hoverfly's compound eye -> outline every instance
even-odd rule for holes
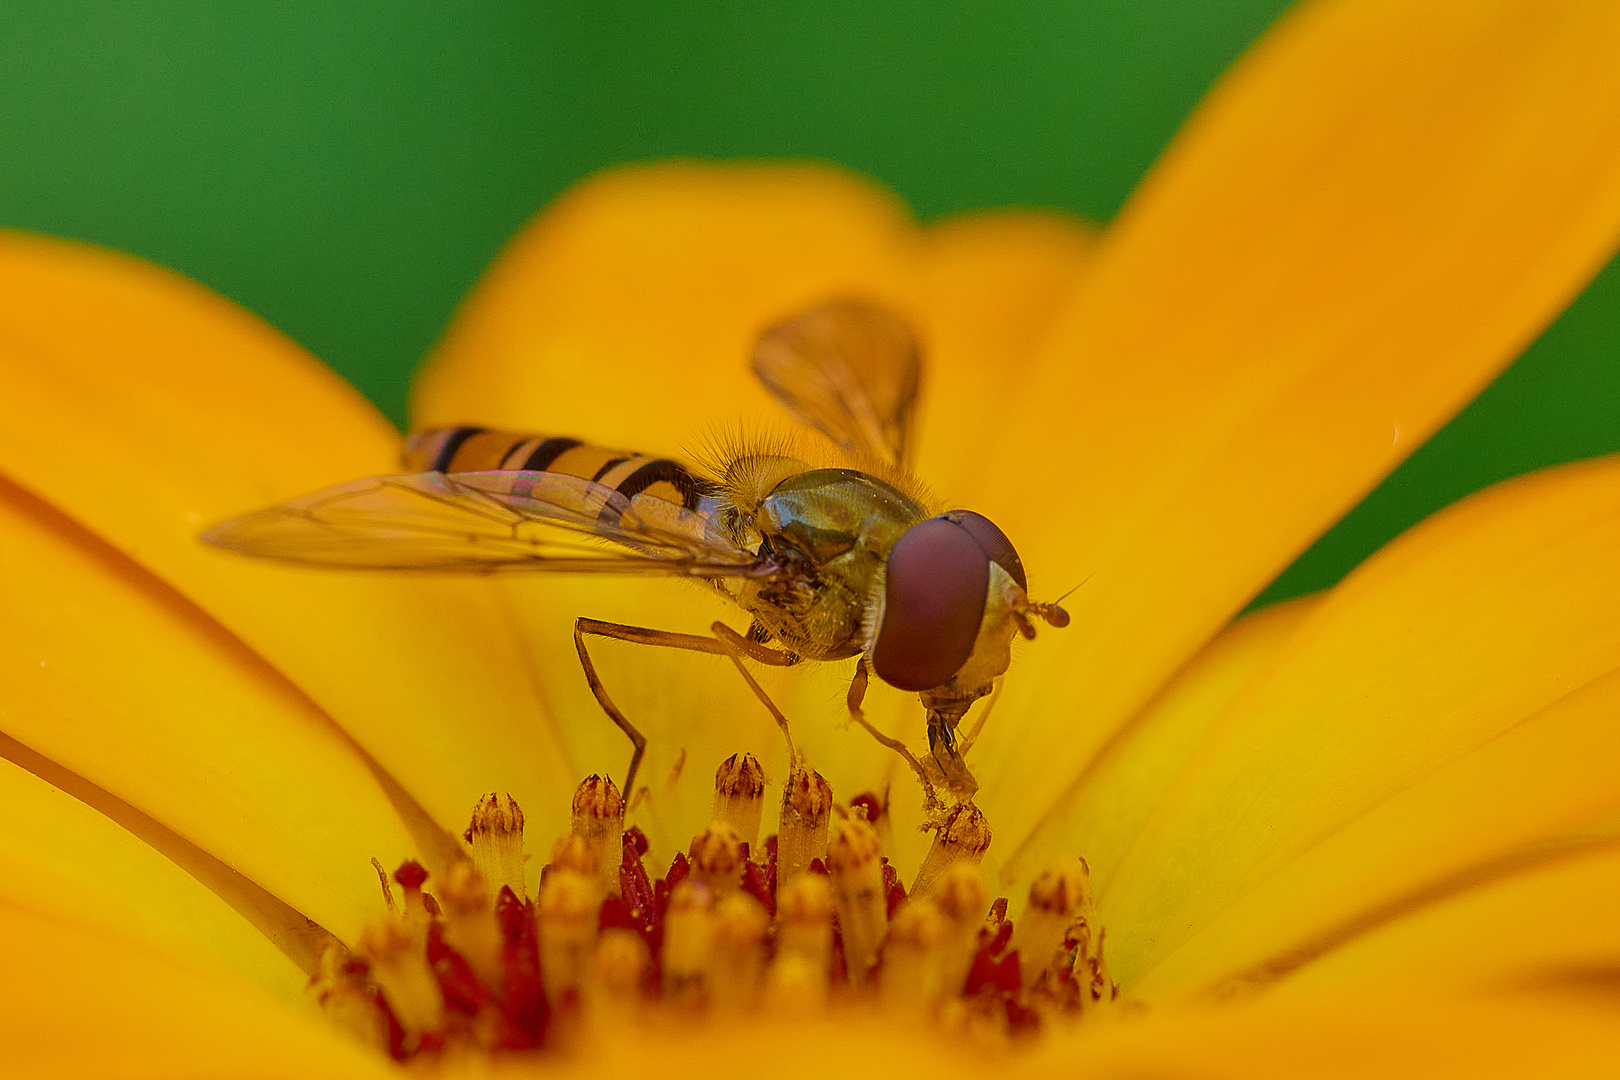
[[[943,515],[944,519],[954,522],[971,534],[989,560],[1002,567],[1021,589],[1028,590],[1027,580],[1021,560],[1009,539],[994,523],[982,515],[972,511],[956,510]]]
[[[908,529],[892,547],[887,563],[883,620],[872,653],[873,669],[882,680],[902,690],[925,691],[949,681],[971,655],[986,605],[992,560],[1000,565],[1023,587],[1025,579],[1020,561],[1005,535],[983,515],[957,510],[922,522]]]

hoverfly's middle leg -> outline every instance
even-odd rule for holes
[[[797,757],[787,719],[743,664],[743,655],[772,666],[791,666],[797,662],[797,657],[780,650],[772,649],[741,634],[722,622],[716,621],[710,625],[717,642],[731,659],[746,682],[775,719],[787,743],[790,762],[795,761]]]
[[[598,674],[585,643],[585,635],[591,635],[622,641],[730,657],[754,692],[767,707],[788,739],[790,755],[794,752],[785,717],[742,664],[742,655],[776,666],[789,666],[796,660],[792,656],[747,640],[723,623],[716,622],[711,628],[713,636],[701,636],[607,622],[582,617],[575,620],[574,640],[587,683],[595,699],[614,724],[631,740],[634,749],[622,793],[627,806],[631,802],[634,782],[645,753],[647,740],[610,698]]]

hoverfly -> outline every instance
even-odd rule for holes
[[[607,695],[586,647],[590,635],[729,656],[793,744],[786,720],[749,673],[743,658],[774,665],[859,658],[847,701],[852,717],[910,762],[931,798],[936,780],[963,799],[977,787],[958,754],[954,732],[964,715],[1008,667],[1013,634],[1033,638],[1035,617],[1061,628],[1069,621],[1061,606],[1031,601],[1023,566],[1010,540],[983,514],[933,506],[906,469],[921,369],[920,349],[904,321],[866,301],[838,300],[813,308],[763,331],[753,348],[752,371],[787,410],[833,443],[845,464],[818,468],[785,450],[757,449],[729,454],[704,475],[672,460],[594,446],[573,438],[500,432],[468,425],[420,432],[407,441],[405,473],[357,480],[226,522],[202,535],[211,544],[248,554],[328,567],[477,572],[512,570],[673,575],[705,580],[753,617],[746,636],[717,621],[706,636],[576,618],[573,640],[595,699],[634,746],[623,791],[630,796],[647,741]],[[866,722],[860,711],[869,673],[902,690],[918,692],[926,714],[932,769]]]

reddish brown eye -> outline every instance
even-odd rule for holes
[[[891,550],[887,564],[884,617],[872,654],[873,670],[886,682],[902,690],[921,691],[946,683],[970,657],[984,611],[989,584],[989,558],[976,537],[961,523],[943,515],[920,523],[905,532]]]
[[[1027,590],[1027,580],[1021,560],[1009,539],[994,523],[982,515],[972,511],[956,510],[943,515],[946,519],[954,521],[973,536],[986,556],[1005,570],[1021,589]]]

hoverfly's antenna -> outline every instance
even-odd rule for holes
[[[1061,602],[1090,580],[1091,574],[1058,597],[1055,601],[1043,603],[1027,600],[1024,607],[1013,612],[1013,616],[1023,637],[1029,640],[1035,639],[1035,627],[1028,617],[1032,615],[1041,618],[1054,628],[1064,628],[1072,621],[1067,611],[1060,606]]]
[[[1063,593],[1052,602],[1050,606],[1055,607],[1089,581],[1094,574],[1088,574],[1082,581]]]

